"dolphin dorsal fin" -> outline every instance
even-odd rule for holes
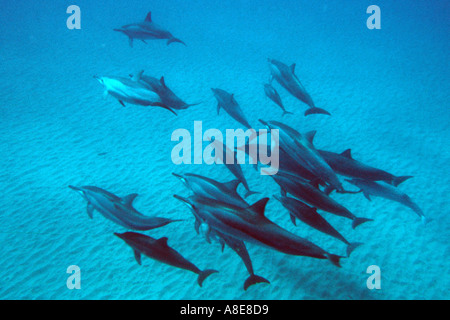
[[[164,246],[168,246],[167,242],[168,240],[168,238],[167,237],[163,237],[159,239],[158,238],[157,242],[159,245]]]
[[[294,62],[290,67],[291,72],[294,73],[295,73],[295,69],[296,65]]]
[[[134,200],[138,195],[139,194],[133,193],[131,194],[130,194],[122,198],[122,201],[124,205],[131,207]]]
[[[230,181],[226,183],[224,183],[225,187],[229,190],[236,191],[237,189],[237,188],[241,182],[240,180],[236,179],[231,181]]]
[[[256,213],[260,216],[264,217],[264,216],[265,209],[267,202],[271,199],[266,197],[258,201],[249,207],[249,209]]]
[[[351,149],[348,149],[344,151],[341,153],[341,155],[350,159],[353,159],[351,153]]]
[[[145,22],[147,22],[151,23],[152,22],[151,13],[152,12],[148,12],[147,16],[146,17]]]
[[[313,142],[316,132],[316,130],[311,130],[313,131],[310,131],[306,133],[305,132],[305,137],[312,145],[313,143]]]
[[[160,79],[160,83],[165,87],[166,87],[164,76],[163,75]]]
[[[132,80],[135,81],[140,81],[144,72],[144,70],[140,70],[140,71],[132,75]]]

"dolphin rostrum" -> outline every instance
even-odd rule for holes
[[[158,106],[166,109],[177,115],[173,110],[162,102],[158,94],[150,90],[148,86],[138,81],[123,77],[102,77],[94,76],[105,89],[104,94],[105,98],[109,94],[118,100],[122,106],[125,106],[125,102],[137,105],[146,106]]]
[[[286,254],[301,256],[305,256],[320,259],[327,259],[335,265],[340,267],[339,260],[343,257],[329,253],[311,242],[287,231],[266,218],[264,214],[265,208],[269,198],[264,198],[247,208],[242,208],[218,201],[192,196],[188,198],[184,198],[175,194],[174,197],[186,203],[196,214],[201,220],[215,230],[236,239],[270,248]]]
[[[411,176],[395,176],[387,172],[364,164],[354,159],[351,154],[351,149],[348,149],[340,154],[328,151],[318,150],[319,153],[335,172],[341,175],[353,178],[357,178],[365,180],[376,181],[383,181],[393,185],[393,186],[397,186],[406,180],[413,177]]]
[[[295,74],[295,64],[292,64],[290,67],[283,63],[274,59],[268,59],[271,75],[271,81],[274,79],[292,95],[309,106],[309,110],[305,111],[305,116],[312,114],[323,114],[330,115],[330,113],[323,109],[315,107],[314,103],[311,97],[307,92],[298,78]]]
[[[371,200],[370,196],[376,196],[380,197],[397,202],[406,206],[413,210],[422,220],[423,224],[424,223],[428,222],[423,212],[419,206],[415,203],[412,200],[409,196],[402,192],[397,188],[389,184],[382,182],[369,181],[360,179],[344,179],[348,182],[360,188],[365,196],[369,201]]]
[[[266,96],[270,99],[276,104],[283,110],[283,112],[282,116],[284,116],[286,114],[293,114],[293,113],[286,110],[283,104],[280,96],[274,87],[270,84],[264,84],[264,89]]]
[[[164,237],[157,239],[139,233],[131,232],[127,232],[123,233],[114,233],[115,235],[123,240],[133,249],[135,258],[138,264],[141,265],[141,254],[143,254],[150,258],[169,265],[196,273],[198,277],[197,281],[200,287],[201,287],[204,280],[210,275],[219,271],[209,269],[202,271],[192,263],[183,257],[179,252],[168,246],[167,242],[168,238]]]
[[[231,94],[221,89],[215,88],[217,89],[211,88],[214,95],[218,102],[217,109],[218,115],[221,108],[222,108],[232,117],[246,128],[251,130],[251,125],[249,124],[242,111],[239,105],[235,99],[233,94]]]
[[[172,222],[179,221],[160,217],[145,216],[139,212],[133,207],[132,203],[138,194],[131,194],[122,198],[115,195],[101,188],[93,186],[82,186],[84,187],[68,186],[73,190],[78,191],[87,202],[87,210],[88,216],[92,219],[94,210],[98,211],[106,218],[128,229],[144,231],[164,226]]]
[[[182,41],[174,37],[170,32],[159,26],[153,22],[151,16],[151,12],[149,12],[143,22],[135,23],[126,25],[114,30],[115,31],[120,32],[126,35],[129,39],[129,43],[130,47],[133,47],[133,40],[136,39],[143,41],[145,44],[145,40],[168,39],[167,44],[168,45],[173,42],[178,42],[187,45]]]
[[[298,200],[297,199],[285,196],[280,196],[274,195],[274,198],[281,202],[281,203],[290,213],[291,220],[296,226],[295,220],[296,218],[308,225],[319,231],[329,235],[341,241],[347,245],[347,256],[350,256],[351,252],[362,243],[351,243],[346,240],[342,235],[317,212],[317,208],[313,208]]]

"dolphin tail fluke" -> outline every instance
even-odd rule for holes
[[[246,198],[251,195],[258,194],[260,194],[260,192],[253,191],[249,190],[244,196]]]
[[[202,287],[203,281],[209,276],[214,273],[215,273],[219,272],[216,270],[208,269],[199,273],[197,281],[200,287]]]
[[[266,283],[270,284],[270,282],[266,279],[260,276],[253,274],[249,276],[244,283],[244,290],[246,290],[252,285],[259,283]]]
[[[332,115],[329,112],[323,109],[315,107],[310,107],[312,108],[307,109],[304,114],[306,116],[313,114],[317,114]]]
[[[183,41],[177,38],[173,37],[173,38],[168,39],[167,44],[168,45],[174,42],[182,43],[183,45],[187,46]]]
[[[392,181],[392,185],[396,187],[400,184],[409,179],[413,177],[414,176],[400,176],[398,177],[394,177]]]
[[[365,218],[354,218],[352,224],[352,228],[354,229],[358,226],[364,223],[369,221],[373,221],[373,219]]]
[[[330,253],[326,254],[327,259],[334,265],[338,267],[341,267],[340,263],[340,259],[346,257],[336,255],[334,254],[328,254]]]
[[[284,110],[282,116],[283,117],[287,114],[293,114],[295,113],[291,112]]]
[[[347,247],[346,254],[347,252],[347,257],[349,257],[352,252],[359,246],[363,244],[363,243],[356,242],[354,243],[349,243]]]

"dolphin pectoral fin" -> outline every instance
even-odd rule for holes
[[[196,232],[198,233],[196,234],[200,234],[200,230],[201,222],[198,218],[196,218],[194,227]]]
[[[197,281],[200,287],[202,287],[203,281],[209,276],[214,273],[218,273],[218,271],[216,270],[209,269],[202,271],[199,273]]]
[[[139,265],[143,265],[141,263],[141,253],[139,252],[140,251],[134,250],[134,255],[135,259]]]
[[[290,67],[290,69],[293,75],[295,73],[295,69],[296,65],[294,62]]]
[[[363,192],[364,197],[365,196],[367,200],[371,201],[370,194],[368,192],[364,191]]]
[[[173,109],[166,105],[162,103],[153,103],[152,106],[158,106],[168,110],[174,114],[176,117],[177,115],[177,114]]]
[[[310,107],[305,111],[304,116],[307,116],[313,114],[317,114],[332,115],[329,112],[323,109],[315,107]]]
[[[133,47],[133,38],[131,37],[129,37],[129,45],[132,49]]]
[[[106,100],[108,95],[109,94],[107,90],[106,89],[103,93],[103,99]]]
[[[120,104],[124,107],[125,107],[125,105],[123,101],[122,100],[118,100]]]
[[[219,115],[220,109],[220,103],[218,103],[217,108],[217,115]]]
[[[87,206],[87,213],[89,217],[89,218],[93,219],[93,214],[94,208],[92,204],[90,203],[88,203]]]
[[[259,283],[266,283],[270,284],[270,282],[266,279],[260,276],[254,275],[256,274],[251,274],[246,280],[244,283],[244,289],[245,291],[252,285]]]

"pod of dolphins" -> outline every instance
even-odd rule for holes
[[[187,205],[194,218],[194,228],[197,234],[202,234],[207,242],[218,241],[223,249],[227,246],[241,258],[249,274],[244,283],[244,290],[257,283],[271,283],[266,278],[255,274],[246,243],[257,245],[286,254],[327,260],[339,268],[341,258],[347,258],[362,243],[350,242],[317,211],[324,211],[350,220],[353,229],[373,219],[357,216],[330,196],[332,192],[355,194],[361,193],[369,200],[374,196],[395,201],[411,209],[425,222],[425,215],[409,196],[398,189],[399,185],[412,176],[396,176],[353,159],[350,148],[341,153],[316,149],[313,142],[316,131],[301,133],[294,128],[275,120],[267,121],[259,119],[260,123],[269,130],[277,129],[279,133],[279,171],[271,177],[280,188],[280,195],[272,195],[286,210],[294,226],[299,221],[347,245],[346,255],[331,253],[308,240],[294,234],[266,217],[265,210],[269,198],[265,197],[250,205],[245,198],[260,192],[250,190],[240,165],[236,162],[225,165],[236,179],[224,183],[195,173],[172,173],[191,192],[189,196],[174,194],[174,198]],[[206,278],[218,271],[211,269],[201,270],[168,244],[168,237],[157,239],[135,231],[147,231],[180,221],[157,216],[146,216],[132,206],[137,193],[121,197],[96,186],[68,186],[86,199],[88,216],[92,219],[95,210],[116,224],[130,231],[114,234],[132,248],[136,262],[140,265],[142,255],[168,265],[197,273],[197,282],[201,286]],[[116,98],[122,106],[129,104],[165,108],[177,116],[176,110],[184,110],[199,103],[189,104],[180,99],[166,84],[163,76],[159,79],[146,75],[141,71],[127,76],[95,77],[104,87],[104,94]],[[289,66],[277,60],[269,59],[270,81],[263,87],[267,97],[283,110],[282,116],[293,113],[286,110],[279,94],[272,84],[274,80],[291,95],[307,106],[304,116],[315,114],[330,115],[326,110],[316,107],[312,99],[295,74],[295,64]],[[143,41],[166,38],[168,44],[175,42],[186,44],[152,21],[150,12],[143,22],[130,24],[114,30],[127,35],[131,48],[135,39]],[[247,130],[252,128],[234,95],[216,87],[212,92],[217,101],[217,115],[222,109]],[[349,191],[343,188],[342,177],[352,186],[360,190]],[[258,136],[252,136],[243,148],[247,152],[250,143],[258,141]],[[244,198],[237,192],[240,183],[247,189]]]

